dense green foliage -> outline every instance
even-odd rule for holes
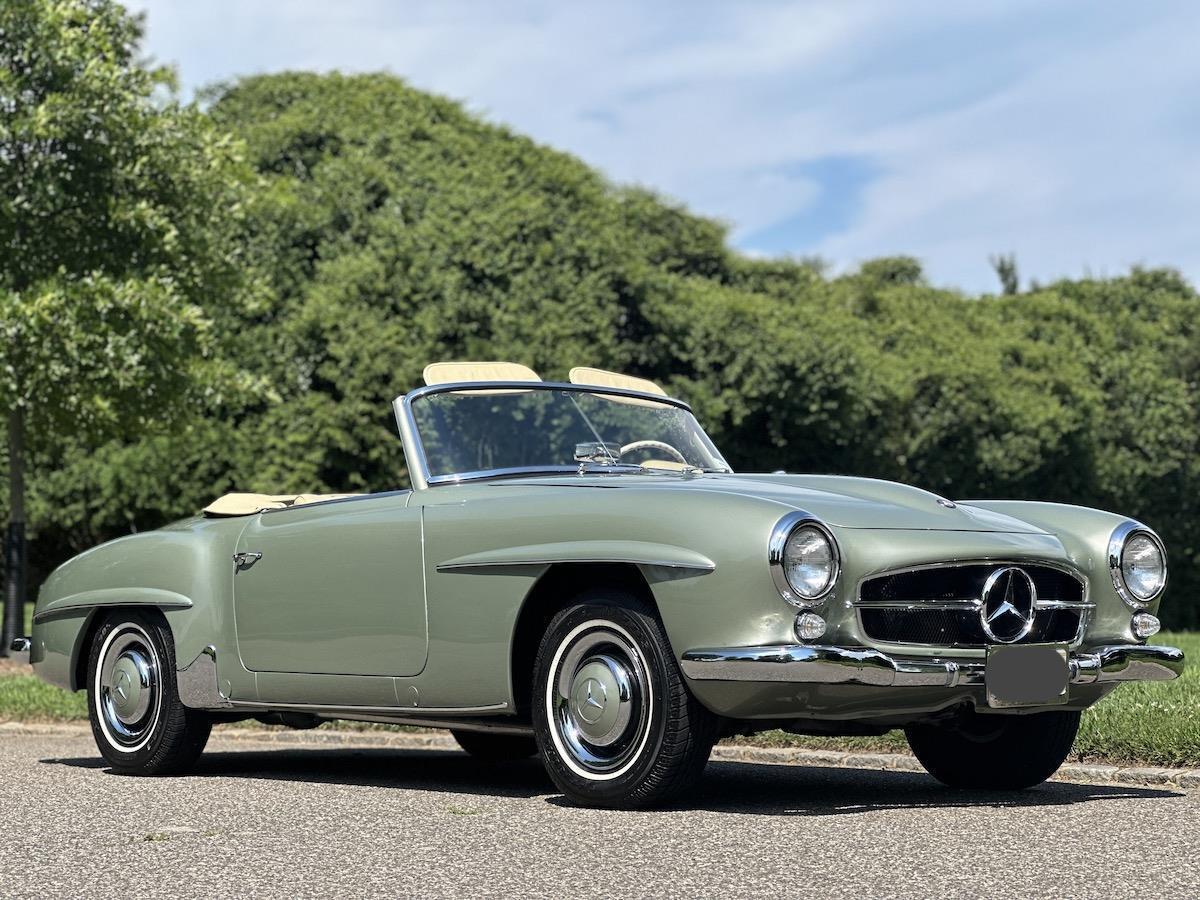
[[[65,454],[83,453],[99,442],[162,430],[184,419],[187,411],[249,386],[230,359],[214,355],[213,317],[239,305],[248,271],[240,200],[254,173],[238,159],[238,143],[195,107],[185,108],[167,98],[171,73],[139,64],[140,22],[111,0],[30,0],[0,5],[0,417],[7,445],[7,549],[5,638],[17,626],[26,581],[23,572],[28,462],[32,453],[35,477],[50,485]],[[72,549],[48,534],[63,521],[57,510],[48,516],[34,512],[33,526],[44,535],[34,553],[51,562]]]
[[[201,111],[164,101],[159,92],[171,85],[169,72],[144,68],[135,60],[141,33],[139,22],[107,0],[32,0],[0,7],[0,301],[0,412],[21,411],[32,444],[58,444],[64,435],[125,434],[167,417],[182,395],[202,383],[207,390],[220,381],[207,363],[212,339],[211,321],[235,296],[245,270],[239,200],[249,172],[239,161],[236,141],[216,129]]]
[[[224,402],[176,433],[103,445],[65,439],[35,482],[38,545],[44,565],[106,537],[189,513],[223,490],[379,490],[407,483],[389,402],[416,384],[427,361],[450,358],[514,359],[554,378],[582,363],[651,376],[690,401],[730,461],[739,469],[854,473],[908,481],[948,495],[1053,499],[1124,511],[1160,529],[1172,553],[1172,583],[1164,613],[1176,625],[1200,624],[1197,385],[1200,299],[1190,285],[1170,271],[1135,271],[1124,277],[1060,282],[1029,292],[972,298],[927,284],[916,260],[874,260],[853,274],[830,278],[816,261],[747,259],[728,248],[724,228],[642,190],[615,188],[579,161],[469,115],[454,103],[410,89],[393,77],[283,74],[250,78],[216,92],[208,115],[216,126],[238,136],[261,180],[240,242],[265,290],[215,320],[231,360],[271,383],[273,391],[252,401]]]

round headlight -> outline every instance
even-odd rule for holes
[[[837,547],[831,534],[823,526],[800,514],[786,516],[777,526],[772,536],[769,556],[776,585],[784,599],[800,607],[815,606],[832,588],[838,576],[840,562]]]
[[[1161,543],[1153,533],[1130,523],[1117,529],[1110,542],[1109,564],[1115,586],[1119,594],[1130,604],[1137,605],[1149,603],[1160,595],[1166,584],[1167,572],[1165,553]]]
[[[1134,535],[1127,540],[1121,555],[1121,569],[1122,577],[1128,589],[1139,599],[1145,601],[1157,595],[1165,583],[1166,569],[1162,550],[1150,536],[1144,533]]]

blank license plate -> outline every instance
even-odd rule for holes
[[[1069,670],[1067,646],[1059,644],[989,646],[987,651],[985,677],[988,705],[994,707],[1040,706],[1065,703],[1068,698]]]

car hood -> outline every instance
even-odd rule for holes
[[[846,476],[747,474],[709,474],[697,476],[639,474],[572,478],[542,478],[520,479],[518,483],[561,487],[565,486],[660,491],[674,490],[727,493],[767,500],[810,513],[831,525],[847,528],[896,529],[1044,534],[1043,530],[1018,518],[962,504],[947,505],[943,498],[930,492],[895,482]]]

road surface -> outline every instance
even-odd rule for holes
[[[122,777],[109,773],[86,733],[67,731],[0,735],[0,895],[7,897],[112,897],[488,896],[555,897],[710,896],[932,897],[1023,896],[1068,897],[1199,896],[1200,791],[1161,787],[1053,783],[1023,794],[962,797],[912,773],[723,762],[711,763],[705,783],[682,809],[637,813],[584,810],[565,805],[535,762],[489,768],[458,752],[355,746],[285,745],[214,737],[196,775],[169,779]]]

